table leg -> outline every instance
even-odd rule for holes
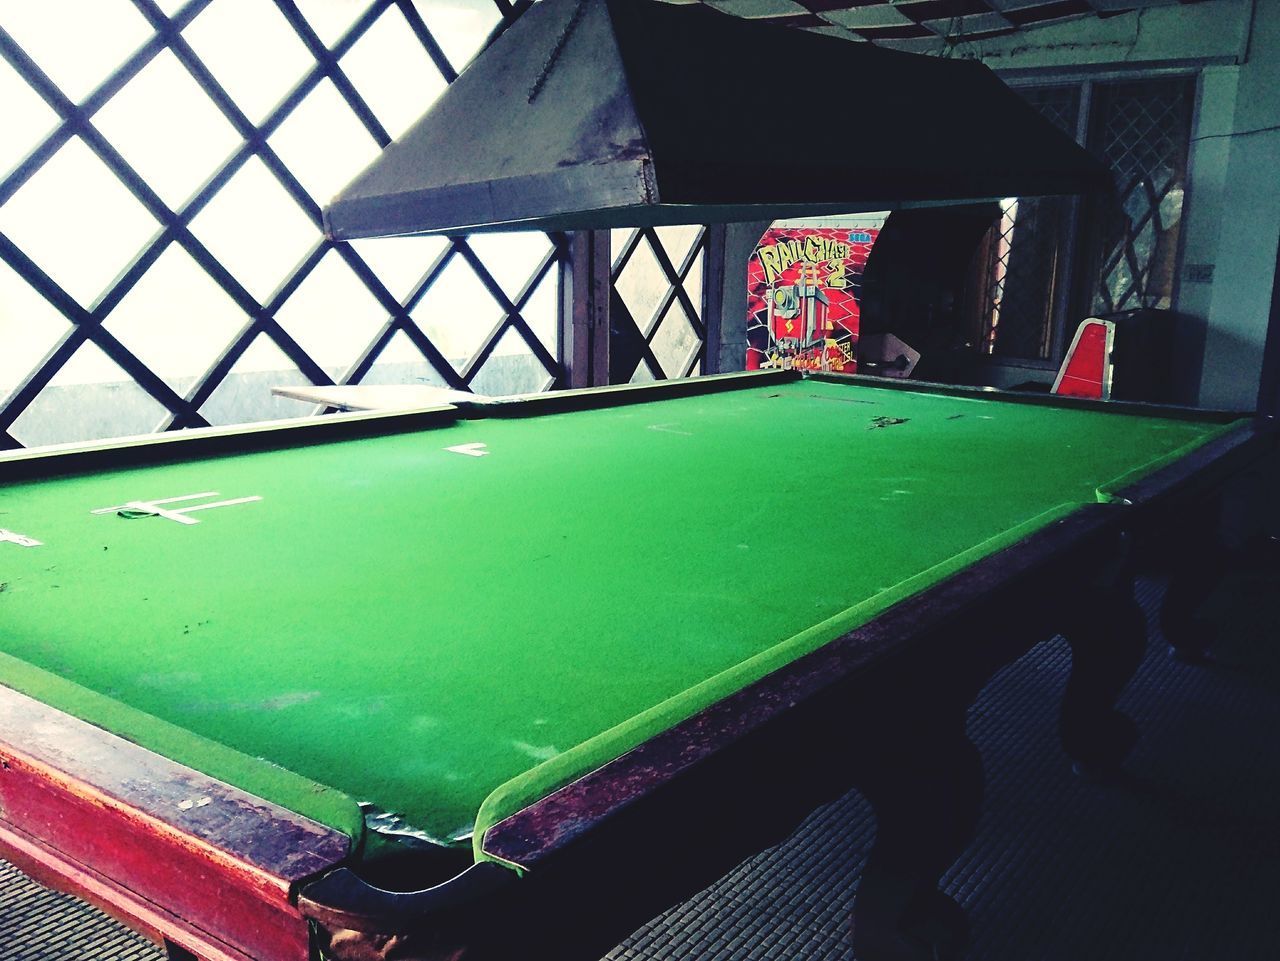
[[[1137,740],[1137,729],[1132,719],[1115,709],[1116,700],[1139,666],[1146,647],[1146,617],[1134,598],[1131,578],[1125,576],[1112,584],[1095,588],[1080,598],[1077,608],[1070,616],[1064,633],[1072,649],[1072,668],[1063,699],[1059,729],[1064,750],[1075,763],[1076,771],[1086,776],[1105,776],[1115,771]]]
[[[1230,553],[1214,528],[1198,526],[1188,533],[1188,540],[1171,549],[1170,577],[1159,615],[1161,630],[1170,647],[1170,653],[1178,659],[1190,663],[1202,663],[1209,660],[1208,650],[1213,639],[1212,625],[1201,613],[1202,608],[1223,579],[1230,562]]]
[[[334,932],[322,932],[317,935],[317,953],[320,961],[463,961],[468,956],[465,948],[434,945],[429,935],[380,935],[344,930]]]
[[[966,848],[973,836],[983,796],[983,773],[979,753],[966,736],[964,707],[922,720],[920,726],[894,738],[894,749],[864,771],[858,787],[876,810],[877,835],[860,880],[852,917],[854,952],[859,961],[934,961],[956,955],[967,939],[968,923],[962,909],[936,887],[942,874]]]

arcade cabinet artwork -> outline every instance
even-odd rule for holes
[[[815,220],[777,222],[766,230],[748,264],[747,369],[792,368],[849,373],[856,372],[859,319],[859,290],[867,258],[884,221],[883,214]]]

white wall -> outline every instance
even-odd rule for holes
[[[1280,0],[1257,0],[1246,59],[1234,73],[1236,84],[1230,112],[1223,108],[1217,117],[1203,110],[1196,137],[1206,138],[1230,123],[1231,138],[1197,139],[1191,185],[1194,192],[1199,178],[1221,181],[1218,224],[1204,226],[1213,244],[1215,272],[1207,307],[1189,295],[1186,307],[1179,299],[1180,310],[1194,305],[1206,319],[1205,357],[1200,396],[1202,405],[1249,408],[1255,403],[1268,321],[1280,231]],[[1221,80],[1206,78],[1206,90]]]

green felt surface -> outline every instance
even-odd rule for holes
[[[355,815],[344,795],[398,812],[435,837],[455,840],[489,824],[751,679],[871,617],[889,603],[1096,496],[1098,486],[1205,440],[1214,425],[806,381],[537,418],[473,420],[422,432],[0,486],[0,525],[43,540],[42,548],[0,547],[0,680],[196,767],[348,831]],[[207,491],[262,501],[194,514],[198,525],[89,513],[94,508]],[[488,456],[470,458],[445,447],[486,443]]]

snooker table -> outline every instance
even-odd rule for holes
[[[1103,775],[1122,761],[1137,733],[1113,703],[1142,656],[1146,628],[1132,597],[1132,570],[1145,553],[1159,556],[1195,585],[1223,485],[1276,445],[1270,423],[1234,415],[777,371],[368,414],[9,453],[0,466],[0,854],[43,882],[88,898],[184,957],[215,960],[595,958],[645,921],[785,835],[818,805],[855,786],[871,800],[879,826],[854,906],[853,939],[861,961],[935,957],[964,943],[965,917],[936,882],[970,840],[982,799],[982,764],[965,734],[964,711],[993,672],[1040,640],[1063,632],[1074,655],[1060,718],[1064,750],[1084,773]]]

